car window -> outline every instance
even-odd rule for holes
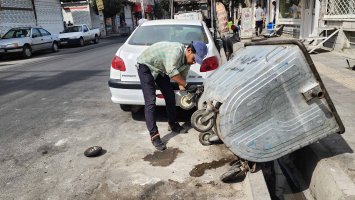
[[[82,31],[82,27],[80,26],[69,26],[71,27],[67,27],[64,31],[65,33],[76,32],[81,32]]]
[[[37,28],[33,28],[35,29],[32,29],[32,37],[40,37],[41,36],[39,30]]]
[[[12,29],[7,32],[2,38],[2,39],[17,38],[29,37],[30,35],[30,29],[22,29],[16,28],[18,29]]]
[[[203,41],[208,43],[207,36],[202,26],[190,25],[156,25],[152,26],[140,26],[134,33],[128,42],[129,44],[134,45],[150,45],[162,41],[179,42],[184,44],[188,44],[192,41]]]
[[[42,28],[39,29],[39,30],[42,36],[46,36],[50,35],[50,33],[44,29]]]

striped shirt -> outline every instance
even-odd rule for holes
[[[174,76],[179,74],[184,77],[185,81],[190,67],[191,66],[185,63],[185,48],[184,44],[176,42],[159,42],[152,45],[145,50],[137,59],[137,64],[143,64],[149,67],[154,78],[154,79],[160,74],[162,75],[167,74],[170,78]]]

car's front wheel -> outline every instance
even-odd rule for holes
[[[85,39],[81,38],[80,37],[79,44],[81,47],[84,46],[84,40]]]
[[[121,104],[120,105],[121,110],[125,111],[126,112],[131,111],[131,105]]]
[[[59,47],[58,46],[57,42],[54,42],[52,45],[52,52],[58,52]]]
[[[30,46],[29,45],[25,45],[23,48],[22,55],[24,58],[30,58],[32,55],[32,50]]]
[[[95,44],[99,43],[99,38],[96,34],[95,36],[94,42]]]

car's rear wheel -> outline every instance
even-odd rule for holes
[[[52,45],[52,52],[58,52],[59,47],[58,46],[57,42],[54,42]]]
[[[79,44],[81,47],[84,46],[84,40],[85,39],[81,38],[80,37]]]
[[[32,51],[30,46],[29,45],[25,45],[23,48],[22,55],[24,58],[30,58],[32,55]]]
[[[96,34],[95,36],[94,42],[95,44],[99,43],[99,38]]]
[[[121,104],[120,105],[121,110],[125,111],[126,112],[131,111],[131,105]]]

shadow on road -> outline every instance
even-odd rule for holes
[[[32,91],[45,90],[51,90],[59,88],[69,84],[75,82],[81,81],[106,71],[106,70],[75,70],[71,71],[64,71],[56,75],[52,76],[41,76],[39,72],[35,72],[38,74],[32,76],[14,80],[0,80],[0,96],[6,95],[6,94],[22,90]],[[44,71],[43,73],[49,73]]]

